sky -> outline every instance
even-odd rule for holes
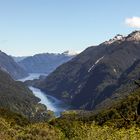
[[[140,30],[140,11],[139,7],[140,3],[140,0],[0,0],[0,49],[10,55],[21,56],[26,56],[35,54],[48,52],[53,53],[59,53],[63,52],[67,50],[73,50],[79,52],[85,49],[89,46],[96,45],[101,43],[111,38],[117,34],[127,35],[128,34],[135,30]]]

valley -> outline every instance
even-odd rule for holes
[[[33,87],[29,86],[29,88],[33,93],[34,95],[40,99],[40,102],[38,102],[46,106],[47,108],[47,110],[53,111],[56,117],[59,117],[61,113],[69,108],[69,106],[65,103],[61,101],[50,95],[48,95],[40,90],[40,89]],[[22,79],[18,79],[18,81],[27,82],[25,81],[29,80],[39,79],[40,76],[46,76],[46,74],[44,73],[30,73],[29,76]]]
[[[36,87],[47,93],[47,92],[59,99],[65,101],[69,102],[75,109],[96,111],[109,106],[111,102],[118,99],[123,98],[136,88],[133,85],[134,81],[140,77],[139,70],[140,64],[139,66],[140,54],[140,31],[134,31],[125,37],[121,36],[116,36],[108,41],[106,41],[96,46],[89,47],[82,52],[78,55],[66,63],[63,64],[58,67],[51,73],[45,78],[32,81],[32,84]]]
[[[37,54],[33,56],[23,57],[13,57],[9,56],[3,52],[0,53],[0,114],[0,139],[5,140],[46,140],[46,138],[49,140],[78,140],[76,139],[85,140],[96,140],[105,139],[109,140],[140,139],[140,60],[140,31],[135,31],[126,36],[122,36],[118,35],[113,38],[98,45],[89,47],[79,54],[72,56],[67,55],[67,53],[57,54]]]
[[[140,5],[140,0],[100,0],[9,0],[0,0],[0,140],[140,140]]]

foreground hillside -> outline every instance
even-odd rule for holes
[[[40,119],[40,120],[44,118],[44,117],[49,116],[46,114],[48,114],[47,110],[45,106],[41,104],[39,104],[40,99],[39,99],[33,95],[33,93],[21,82],[15,81],[10,77],[12,76],[8,75],[5,71],[0,70],[0,108],[5,108],[11,110],[12,112],[16,112],[19,113],[24,116],[33,121]]]
[[[11,56],[9,56],[3,52],[1,50],[0,53],[0,69],[4,70],[6,72],[11,75],[12,78],[14,79],[18,79],[28,76],[28,73],[17,64]]]
[[[63,136],[62,132],[60,132],[60,130],[51,126],[47,123],[40,123],[34,124],[30,123],[27,119],[18,114],[8,111],[10,110],[4,109],[0,109],[0,140],[47,140],[53,140],[51,139],[57,140],[62,138]]]
[[[59,67],[45,79],[41,80],[41,79],[35,82],[35,86],[39,87],[39,88],[48,93],[70,103],[73,107],[77,109],[81,109],[94,110],[99,109],[105,106],[109,106],[111,101],[115,99],[121,98],[130,93],[136,86],[131,86],[134,80],[137,80],[140,74],[140,68],[139,70],[140,64],[140,31],[135,31],[130,34],[126,37],[120,36],[122,35],[117,35],[116,37],[97,46],[90,47],[74,58],[70,61],[64,64]]]
[[[100,113],[95,114],[92,112],[82,112],[72,111],[63,113],[61,117],[56,119],[52,119],[48,124],[48,122],[38,123],[31,123],[26,119],[21,116],[21,115],[13,113],[8,110],[4,109],[0,109],[0,138],[3,140],[59,140],[105,140],[103,139],[110,140],[136,140],[140,139],[140,132],[139,115],[140,105],[139,107],[140,99],[140,89],[138,89],[130,95],[113,105],[112,108],[105,110]]]
[[[11,122],[8,121],[0,117],[0,131],[0,138],[3,140],[105,140],[103,139],[110,140],[133,140],[137,139],[136,140],[140,139],[140,128],[135,126],[132,127],[128,129],[123,128],[119,129],[115,128],[112,128],[108,126],[101,126],[103,127],[93,124],[89,124],[75,121],[70,124],[70,123],[62,124],[58,126],[53,126],[47,123],[42,123],[26,125],[24,127],[17,124],[11,126]]]

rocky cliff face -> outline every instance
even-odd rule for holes
[[[45,79],[36,81],[36,86],[49,93],[57,97],[70,102],[74,107],[79,108],[87,109],[91,110],[96,108],[99,104],[102,104],[106,100],[111,98],[117,93],[115,98],[125,95],[115,91],[123,86],[124,86],[126,82],[122,83],[122,75],[126,74],[125,78],[129,76],[130,75],[125,73],[134,67],[133,66],[136,62],[140,60],[140,31],[136,31],[125,37],[118,35],[114,38],[101,44],[97,46],[93,46],[88,48],[80,54],[68,62],[64,64],[59,67]],[[135,75],[133,80],[137,78]],[[126,78],[127,82],[130,81]],[[140,72],[138,68],[138,73]]]

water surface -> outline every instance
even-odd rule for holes
[[[52,96],[47,94],[48,93],[45,93],[39,89],[31,86],[29,88],[33,93],[36,97],[40,98],[41,101],[39,102],[43,104],[48,108],[46,109],[53,111],[57,117],[58,116],[59,116],[61,112],[62,112],[68,109],[68,105],[65,104],[65,103],[58,99]],[[25,82],[27,80],[32,80],[37,79],[42,75],[48,76],[46,74],[42,73],[30,73],[29,76],[22,79],[19,79],[19,81]]]

